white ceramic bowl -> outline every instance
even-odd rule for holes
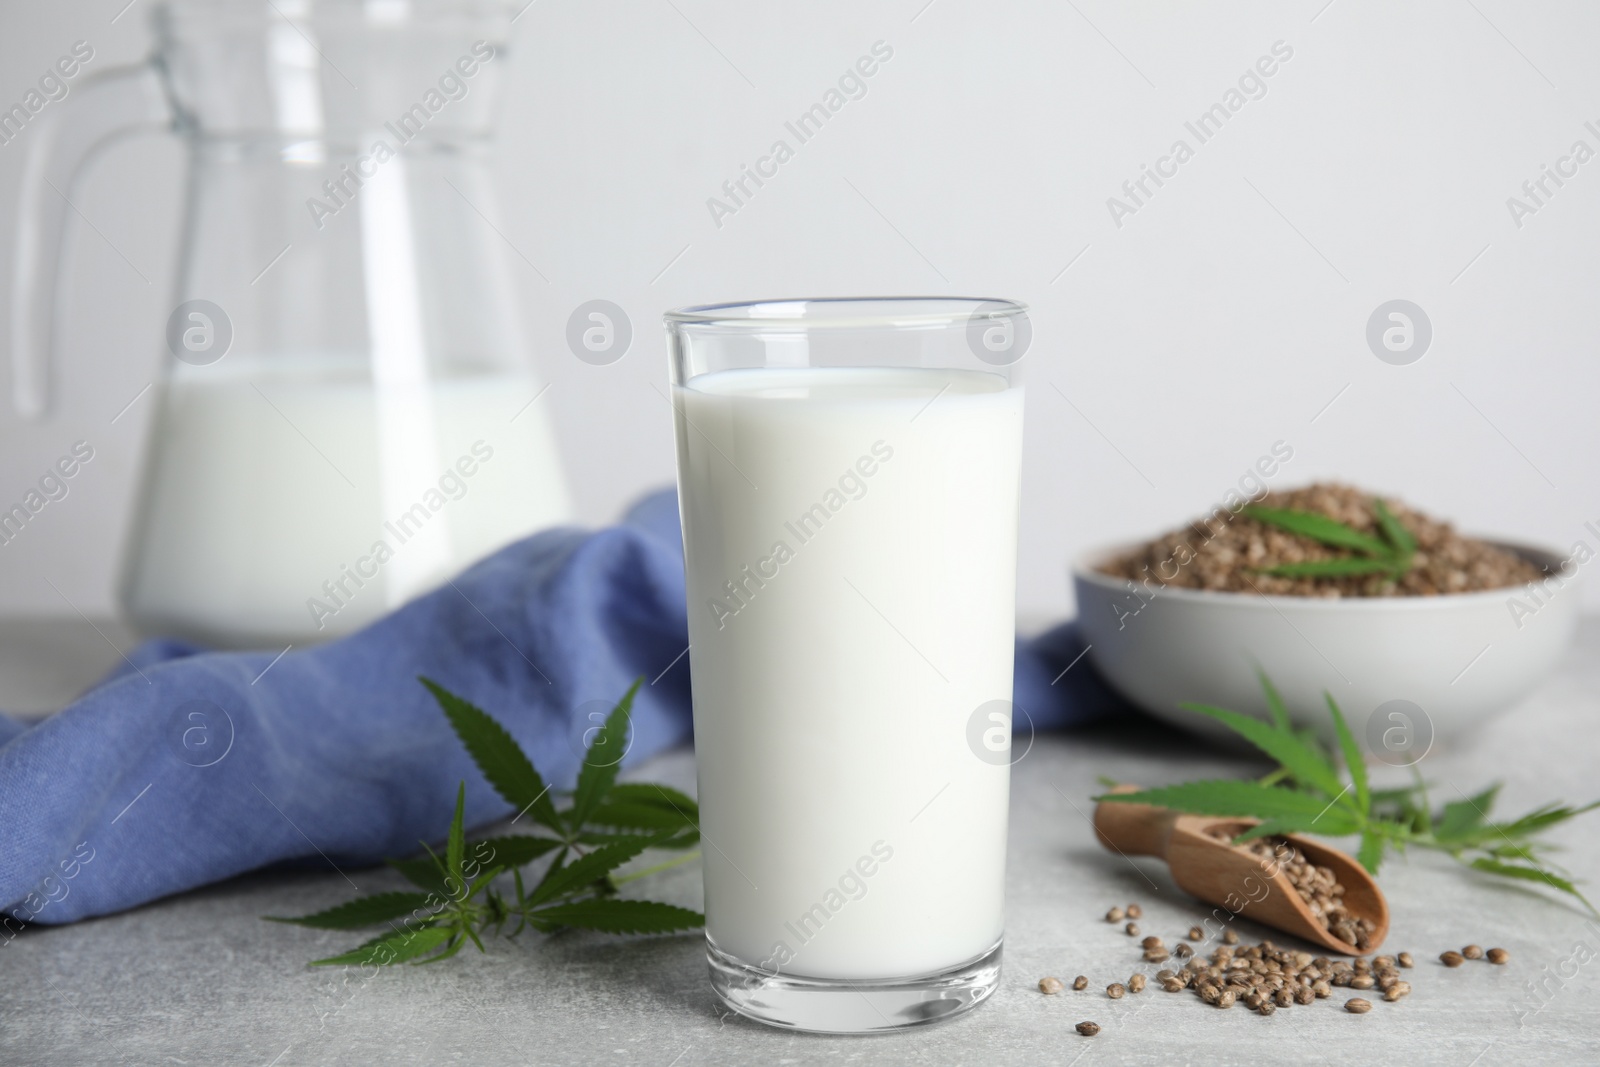
[[[1079,621],[1090,647],[1089,657],[1109,683],[1134,704],[1180,727],[1216,736],[1227,732],[1207,717],[1180,708],[1186,702],[1206,703],[1265,717],[1268,711],[1256,670],[1264,670],[1282,694],[1295,722],[1333,739],[1323,693],[1332,693],[1355,733],[1377,757],[1395,764],[1415,763],[1437,739],[1460,736],[1481,720],[1513,705],[1547,677],[1568,646],[1579,618],[1576,575],[1569,570],[1537,591],[1538,605],[1524,586],[1473,593],[1428,597],[1319,599],[1163,588],[1132,590],[1132,583],[1097,572],[1094,565],[1132,548],[1131,544],[1084,554],[1073,569]],[[1558,554],[1521,545],[1498,543],[1553,574],[1563,565]],[[1513,599],[1532,611],[1513,611]]]

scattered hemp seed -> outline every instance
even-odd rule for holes
[[[1124,928],[1126,934],[1130,936],[1139,936],[1140,932],[1139,926],[1133,922],[1128,922]]]
[[[1172,954],[1179,959],[1184,959],[1193,955],[1193,951],[1187,943],[1179,942],[1172,950]]]
[[[1113,983],[1108,986],[1106,991],[1107,995],[1110,999],[1121,999],[1126,994],[1126,989],[1124,985],[1120,983]]]
[[[1465,959],[1474,960],[1482,958],[1483,954],[1483,949],[1479,946],[1475,944],[1470,944],[1461,949],[1461,954]]]
[[[1412,968],[1414,964],[1413,958],[1409,952],[1399,952],[1396,958],[1398,965],[1403,968]]]
[[[1223,944],[1231,946],[1239,944],[1239,936],[1235,930],[1229,928],[1223,932],[1222,938]]]
[[[1061,992],[1064,988],[1064,984],[1059,978],[1053,977],[1046,977],[1039,980],[1038,986],[1042,993],[1048,995],[1053,995]]]
[[[1345,1007],[1348,1012],[1356,1014],[1361,1014],[1369,1012],[1373,1005],[1367,1000],[1360,998],[1352,998],[1346,1002]]]
[[[1151,935],[1144,938],[1141,943],[1141,947],[1146,950],[1157,949],[1164,947],[1164,943],[1159,936]]]
[[[1106,922],[1114,924],[1123,921],[1124,913],[1123,909],[1114,906],[1108,910],[1105,917]]]
[[[1202,928],[1198,926],[1192,926],[1188,932],[1188,939],[1191,941],[1201,941],[1204,937],[1204,932]]]
[[[1486,954],[1487,961],[1493,964],[1502,965],[1509,961],[1509,955],[1508,951],[1502,948],[1490,948]]]
[[[1445,966],[1453,968],[1461,966],[1464,961],[1464,956],[1454,951],[1447,951],[1441,954],[1440,959]]]
[[[1180,968],[1163,968],[1154,979],[1164,991],[1179,992],[1187,988],[1203,1002],[1224,1009],[1239,1005],[1263,1015],[1332,997],[1334,987],[1370,990],[1392,1003],[1410,994],[1412,986],[1401,978],[1397,957],[1384,956],[1337,959],[1279,947],[1268,939],[1252,945],[1217,945],[1206,955],[1194,950]],[[1376,995],[1369,999],[1353,998],[1348,1010],[1359,1013],[1370,1010]]]
[[[1147,978],[1145,974],[1141,973],[1135,973],[1129,979],[1127,985],[1130,992],[1135,993],[1139,993],[1145,990],[1147,983]]]
[[[1143,959],[1147,962],[1156,963],[1166,962],[1170,958],[1170,954],[1163,948],[1159,947],[1145,950]]]
[[[1076,1024],[1075,1028],[1079,1034],[1088,1037],[1092,1037],[1096,1035],[1100,1032],[1101,1028],[1098,1024],[1092,1021],[1086,1021]]]
[[[1088,980],[1086,976],[1080,975],[1074,979],[1072,989],[1080,991],[1086,989],[1088,984]]]
[[[1129,919],[1137,919],[1142,917],[1142,907],[1137,903],[1129,903],[1124,911]]]

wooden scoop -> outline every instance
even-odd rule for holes
[[[1344,887],[1343,903],[1350,912],[1375,924],[1365,951],[1339,939],[1320,923],[1280,868],[1274,863],[1208,834],[1208,830],[1224,830],[1230,839],[1259,822],[1253,819],[1192,815],[1143,804],[1101,802],[1096,808],[1093,824],[1101,844],[1126,856],[1147,855],[1165,859],[1178,886],[1191,895],[1341,954],[1356,956],[1376,950],[1387,935],[1390,917],[1386,900],[1368,873],[1347,854],[1294,834],[1283,837],[1312,864],[1329,868]],[[1112,793],[1136,792],[1137,787],[1121,784]]]

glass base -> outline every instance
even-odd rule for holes
[[[818,1033],[857,1034],[894,1031],[952,1018],[978,1005],[995,991],[999,984],[1003,940],[978,957],[941,972],[896,979],[817,979],[777,974],[755,967],[721,950],[707,937],[707,952],[713,989],[724,1004],[741,1015],[773,1026]]]

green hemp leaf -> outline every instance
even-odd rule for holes
[[[1364,758],[1337,703],[1326,694],[1344,773],[1312,735],[1294,732],[1283,700],[1263,672],[1260,676],[1271,716],[1271,722],[1208,705],[1186,704],[1184,708],[1217,721],[1273,759],[1278,768],[1260,780],[1205,780],[1093,798],[1101,802],[1149,804],[1195,814],[1259,819],[1263,821],[1234,840],[1239,842],[1262,836],[1299,833],[1336,837],[1359,835],[1358,862],[1375,875],[1388,851],[1414,846],[1444,852],[1472,869],[1506,878],[1541,884],[1580,901],[1591,913],[1600,916],[1570,878],[1552,868],[1546,857],[1554,847],[1538,839],[1540,833],[1600,806],[1600,800],[1578,808],[1551,802],[1507,823],[1489,821],[1499,784],[1432,811],[1420,774],[1409,788],[1373,790]]]
[[[1380,498],[1372,501],[1382,538],[1369,535],[1321,514],[1288,509],[1247,506],[1242,513],[1259,521],[1332,548],[1348,550],[1357,554],[1330,559],[1305,561],[1257,569],[1259,573],[1288,578],[1321,578],[1382,574],[1391,582],[1403,578],[1413,565],[1416,541]]]
[[[418,888],[364,896],[311,915],[268,920],[324,929],[357,929],[387,925],[389,930],[342,954],[313,961],[313,965],[380,965],[436,962],[453,956],[469,941],[484,952],[482,934],[517,919],[511,938],[527,926],[544,933],[572,927],[618,934],[670,933],[704,925],[701,913],[666,903],[617,897],[621,885],[698,858],[699,812],[695,800],[669,786],[615,781],[627,743],[632,704],[643,679],[636,680],[591,739],[567,808],[559,809],[552,791],[510,734],[487,713],[428,679],[421,678],[486,780],[521,815],[528,815],[541,832],[467,839],[464,826],[465,782],[461,782],[442,857],[423,841],[421,857],[389,860],[389,865]],[[684,854],[624,875],[618,870],[648,850],[677,850]],[[530,891],[525,885],[522,870],[551,853],[555,853]]]

